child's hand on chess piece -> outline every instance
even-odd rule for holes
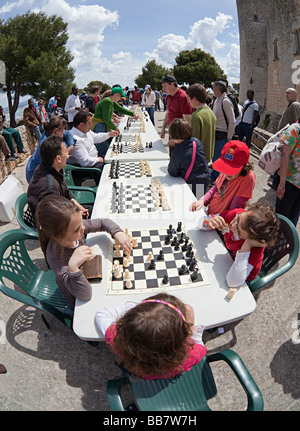
[[[210,229],[217,229],[221,231],[224,231],[228,229],[228,226],[223,217],[219,216],[213,216],[205,218],[203,223],[203,227],[207,227]]]
[[[192,203],[189,208],[189,209],[191,212],[198,211],[204,206],[204,201],[201,199],[197,201]]]
[[[120,231],[116,233],[115,234],[113,237],[116,242],[125,250],[123,251],[130,253],[131,251],[131,242],[129,236],[122,231]]]
[[[83,245],[81,246],[76,248],[70,259],[68,263],[68,267],[70,272],[74,272],[79,271],[80,268],[83,263],[88,260],[92,258],[94,255],[92,248],[87,246],[88,245]]]

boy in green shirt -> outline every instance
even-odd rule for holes
[[[197,138],[202,142],[205,152],[208,164],[210,162],[213,156],[214,150],[215,136],[216,122],[216,118],[212,110],[206,105],[207,95],[206,89],[200,84],[192,84],[186,91],[190,105],[195,109],[190,118],[190,123],[193,129],[193,136]]]

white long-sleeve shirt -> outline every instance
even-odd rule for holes
[[[71,155],[68,160],[69,163],[78,164],[83,167],[88,166],[92,166],[99,162],[98,153],[95,144],[103,142],[109,138],[109,133],[95,133],[91,131],[84,133],[77,129],[78,128],[73,127],[70,131],[74,138],[76,142],[74,148]]]
[[[228,97],[226,97],[226,93],[223,93],[220,97],[215,100],[213,107],[213,111],[217,119],[216,128],[217,131],[223,132],[227,133],[227,141],[231,140],[235,130],[236,124],[234,113],[233,105]],[[225,114],[228,122],[228,127],[224,115],[223,110],[224,109]]]
[[[124,305],[108,307],[109,308],[101,308],[96,314],[96,323],[102,334],[105,336],[106,330],[119,319],[127,312],[138,304],[134,302],[128,301]],[[193,332],[191,339],[198,344],[203,344],[202,337],[205,328],[206,327],[202,325],[198,325]]]
[[[74,117],[78,111],[78,110],[74,109],[77,107],[80,108],[81,106],[80,100],[78,94],[77,96],[74,94],[72,94],[67,98],[65,106],[65,111],[67,112],[68,116],[68,122],[73,122]]]

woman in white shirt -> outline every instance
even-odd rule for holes
[[[154,121],[154,117],[155,105],[156,97],[154,91],[152,91],[151,87],[149,84],[145,86],[145,92],[143,93],[141,105],[144,106],[145,106],[146,110],[149,114],[151,120],[153,124],[154,125],[155,125]]]

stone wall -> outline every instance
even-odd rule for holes
[[[237,0],[240,40],[240,101],[244,102],[247,89],[255,91],[255,98],[260,106],[260,112],[262,120],[267,113],[271,118],[268,130],[273,133],[277,132],[278,122],[287,105],[285,94],[286,89],[290,87],[296,88],[300,96],[300,86],[299,77],[295,80],[296,65],[299,68],[300,51],[295,42],[295,30],[300,34],[300,0],[264,0]]]
[[[25,153],[19,154],[19,159],[15,161],[6,162],[3,153],[0,153],[0,185],[4,181],[5,177],[9,175],[18,164],[21,163],[34,152],[37,142],[32,133],[27,129],[25,125],[23,125],[16,128],[20,132],[24,148],[28,150],[28,153],[24,154]]]

